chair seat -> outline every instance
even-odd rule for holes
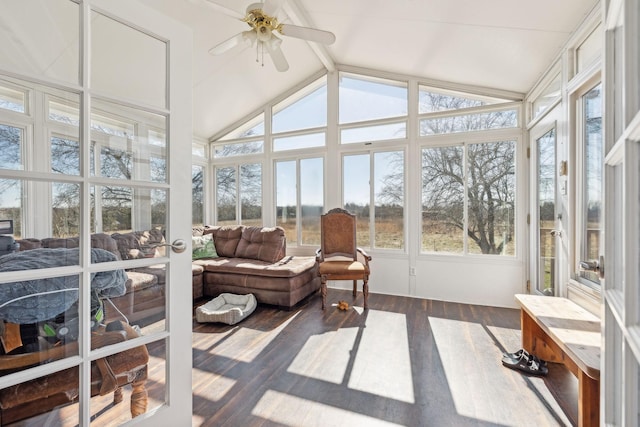
[[[357,261],[324,261],[319,264],[319,274],[322,275],[351,275],[349,274],[358,275],[360,278],[365,273],[366,269],[365,265]]]

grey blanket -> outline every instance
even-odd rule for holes
[[[54,317],[70,308],[78,299],[79,275],[55,277],[6,283],[0,283],[0,319],[19,324],[40,322]],[[0,272],[29,270],[72,265],[79,265],[79,248],[43,248],[13,253],[0,257]],[[123,269],[117,269],[108,271],[91,273],[91,289],[96,291],[99,297],[114,297],[124,295],[127,276]],[[116,255],[103,249],[95,248],[91,250],[91,263],[117,261]]]

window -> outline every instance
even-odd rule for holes
[[[287,245],[320,245],[320,219],[324,206],[324,162],[322,158],[305,158],[305,159],[277,161],[275,165],[276,187],[276,225],[284,228],[287,241]]]
[[[205,167],[200,165],[192,165],[192,226],[203,226],[205,217],[204,206],[204,181]]]
[[[277,133],[322,127],[326,127],[327,123],[327,93],[326,76],[322,77],[273,107],[272,132]]]
[[[581,117],[579,117],[581,153],[579,160],[579,167],[581,172],[582,192],[578,197],[578,231],[577,235],[580,260],[589,261],[598,260],[600,252],[600,244],[602,228],[602,206],[603,202],[602,187],[603,142],[602,137],[602,87],[600,83],[581,97],[580,106]],[[583,283],[600,286],[600,280],[597,273],[578,269],[577,278]]]
[[[404,151],[391,151],[360,154],[351,154],[343,156],[343,205],[345,209],[356,215],[357,225],[357,246],[385,249],[404,249],[404,200],[405,196],[404,173],[405,168]],[[369,182],[373,182],[373,193],[370,186]]]
[[[0,108],[16,112],[23,113],[27,111],[26,107],[28,98],[27,94],[28,92],[24,90],[19,90],[12,87],[7,83],[0,81]]]
[[[339,94],[339,123],[342,124],[405,116],[407,115],[408,108],[407,95],[408,91],[406,82],[402,82],[353,74],[340,73]]]
[[[20,128],[8,125],[0,124],[0,168],[5,169],[23,169],[23,164],[22,155],[24,140],[24,130]]]
[[[262,226],[262,165],[258,163],[249,163],[233,166],[219,167],[215,169],[216,189],[216,225],[224,225],[242,224],[253,226]]]
[[[259,136],[264,136],[265,132],[264,123],[264,114],[259,114],[259,115],[248,120],[243,124],[239,126],[222,137],[221,137],[216,140],[221,141],[225,141],[238,139],[249,138]]]
[[[496,111],[454,115],[434,118],[426,118],[420,119],[419,126],[420,136],[476,131],[510,128],[516,128],[518,125],[518,108],[508,108]]]
[[[341,73],[339,91],[339,109],[340,143],[347,144],[387,140],[404,139],[408,136],[406,132],[408,97],[407,83],[403,82],[352,74]]]
[[[518,107],[510,106],[499,106],[509,102],[508,100],[484,96],[476,96],[449,91],[439,90],[420,85],[419,89],[418,108],[420,116],[419,125],[419,136],[509,128],[514,128],[518,126]]]
[[[562,77],[559,64],[555,67],[559,69],[553,76],[551,80],[542,91],[535,99],[532,103],[531,119],[535,119],[540,116],[553,104],[560,99],[561,95]]]
[[[459,144],[455,146],[422,148],[422,251],[427,252],[460,254],[483,254],[515,256],[515,163],[516,141],[501,141],[496,142]]]

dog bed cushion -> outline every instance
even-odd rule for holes
[[[240,295],[228,293],[222,293],[217,297],[196,309],[196,320],[201,323],[208,322],[219,322],[231,325],[238,323],[253,312],[257,305],[256,297],[252,294]]]

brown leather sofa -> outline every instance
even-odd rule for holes
[[[204,269],[202,293],[203,297],[215,297],[224,292],[239,294],[253,293],[258,302],[288,308],[292,307],[320,288],[320,279],[318,275],[318,266],[314,256],[286,256],[286,239],[284,229],[277,227],[271,228],[236,225],[219,227],[205,227],[198,230],[194,229],[194,233],[212,234],[217,256],[193,261],[194,266],[200,266]]]

